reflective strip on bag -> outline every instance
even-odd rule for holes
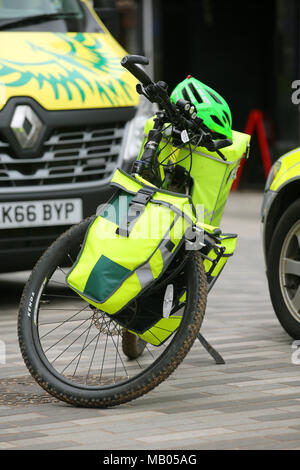
[[[182,318],[181,316],[175,316],[175,315],[168,318],[163,318],[157,322],[154,326],[141,335],[136,333],[132,331],[131,332],[145,341],[155,346],[159,346],[165,341],[177,330],[180,325]]]
[[[149,262],[144,265],[136,270],[136,273],[140,283],[142,289],[148,285],[152,282],[153,282],[154,278],[150,264],[150,262]]]

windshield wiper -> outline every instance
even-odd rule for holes
[[[11,29],[12,29],[16,27],[24,26],[34,24],[41,23],[49,21],[53,21],[63,19],[69,19],[73,18],[78,17],[78,13],[54,13],[52,14],[44,14],[31,16],[27,17],[0,25],[0,31]]]

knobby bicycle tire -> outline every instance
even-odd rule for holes
[[[47,249],[34,268],[23,291],[18,318],[18,333],[20,349],[27,368],[39,385],[56,398],[76,406],[101,408],[121,404],[137,398],[148,392],[165,380],[180,364],[194,343],[204,318],[207,295],[206,277],[200,252],[189,253],[189,261],[181,273],[182,279],[186,286],[186,299],[179,328],[163,346],[150,348],[147,343],[135,360],[130,360],[122,348],[122,338],[123,328],[114,322],[113,318],[94,309],[64,284],[65,269],[75,261],[90,221],[86,219],[63,234]],[[72,369],[76,365],[73,375],[65,372],[70,365],[66,365],[63,370],[59,370],[70,358],[74,348]],[[88,369],[88,373],[84,376],[79,373],[80,367]],[[67,347],[63,350],[62,341],[69,342]],[[54,343],[51,347],[49,338],[52,334]],[[86,319],[79,318],[82,314],[89,315]],[[96,332],[93,341],[88,338]],[[91,358],[85,358],[89,349]],[[80,339],[84,346],[75,343]],[[64,336],[58,336],[59,329]],[[64,354],[66,358],[62,366]],[[71,315],[67,320],[64,316]],[[108,345],[111,349],[108,353]]]

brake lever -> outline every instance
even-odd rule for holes
[[[206,147],[208,150],[214,152],[214,151],[221,157],[223,161],[227,161],[227,159],[224,155],[220,150],[222,148],[228,147],[228,146],[232,145],[232,141],[229,139],[225,139],[217,141],[213,141],[211,137],[212,136],[207,136],[209,140],[208,141]]]
[[[227,161],[227,159],[224,155],[218,148],[215,142],[211,141],[210,142],[206,142],[208,143],[204,146],[211,152],[215,152],[221,157],[223,161]]]
[[[216,142],[216,153],[224,160],[222,161],[227,161],[227,159],[224,155],[219,149],[221,148],[225,148],[230,146],[234,143],[229,139],[225,139]]]
[[[227,161],[227,159],[224,155],[220,150],[216,150],[216,153],[224,160],[222,161]]]
[[[149,94],[147,94],[145,90],[140,83],[136,85],[136,90],[139,95],[142,95],[148,100],[152,103],[154,103],[154,101]]]

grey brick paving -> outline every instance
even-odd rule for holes
[[[21,433],[17,433],[1,434],[0,438],[0,442],[11,441],[22,440],[26,439],[30,439],[44,437],[47,435],[35,432],[26,432],[28,433],[23,432]]]
[[[0,406],[0,449],[96,449],[101,450],[130,449],[143,450],[184,449],[191,450],[216,449],[300,449],[300,366],[291,364],[292,340],[282,329],[273,312],[268,293],[261,246],[259,216],[262,194],[236,193],[231,195],[225,214],[222,227],[224,231],[240,233],[235,257],[231,260],[210,296],[202,332],[224,357],[226,364],[216,366],[197,341],[181,366],[169,379],[147,395],[133,402],[112,409],[98,410],[73,408],[60,402],[21,406]],[[2,301],[0,313],[0,339],[7,343],[7,364],[0,366],[0,378],[18,377],[28,375],[18,348],[16,327],[17,305],[28,273],[14,273],[0,276],[0,293]]]
[[[18,450],[52,450],[54,449],[59,450],[63,450],[67,449],[72,450],[77,450],[78,445],[76,442],[68,441],[62,440],[64,441],[51,442],[47,443],[47,442],[44,443],[27,446],[26,445],[18,446]]]

